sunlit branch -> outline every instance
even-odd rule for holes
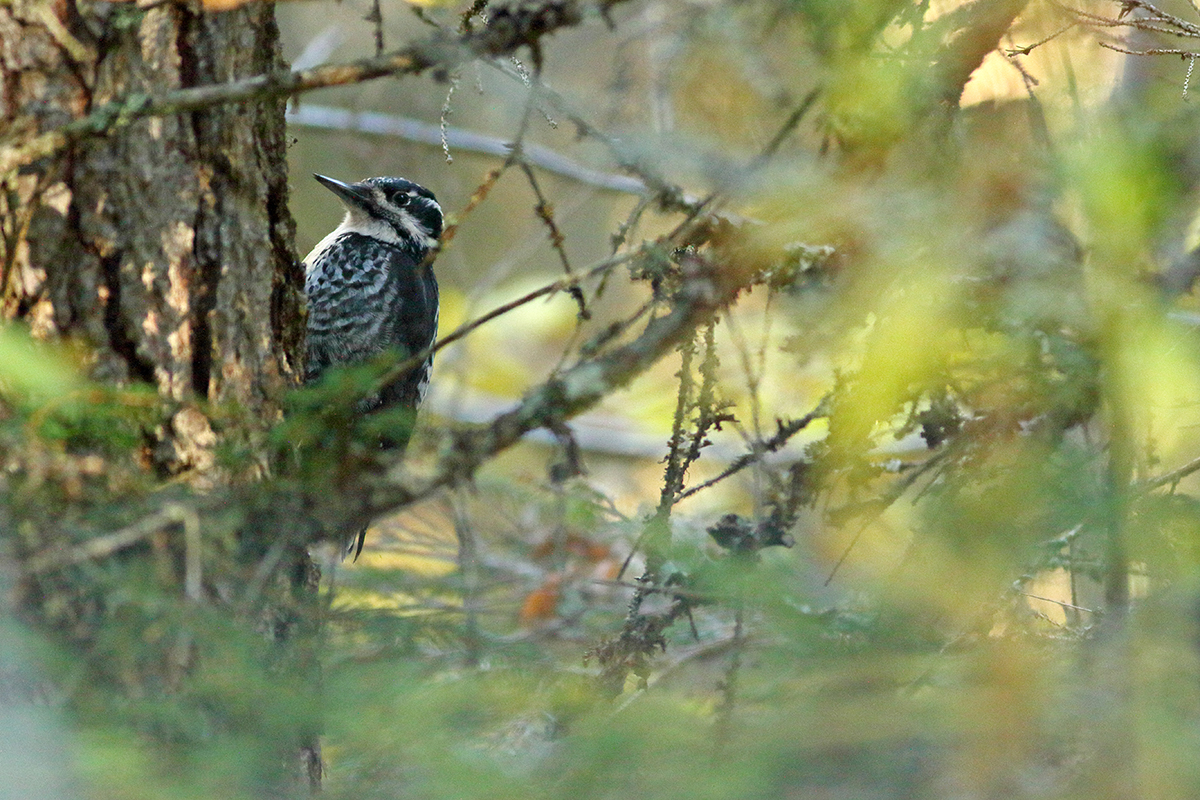
[[[575,109],[568,99],[542,83],[538,90],[538,101],[544,101],[557,112],[568,119],[575,128],[579,135],[591,138],[604,145],[622,168],[638,176],[646,185],[664,209],[689,213],[696,213],[702,204],[701,199],[683,192],[681,188],[673,185],[640,159],[636,157],[618,140],[600,130]],[[524,81],[516,71],[498,62],[488,62],[494,69],[515,80]]]
[[[568,278],[573,276],[574,272],[565,248],[565,238],[555,219],[552,206],[546,198],[534,173],[529,164],[521,160],[520,166],[537,200],[535,212],[547,228],[549,241],[558,256]],[[578,306],[578,317],[580,321],[591,319],[591,313],[587,307],[585,298],[577,282],[573,283],[566,288]],[[514,149],[513,155],[518,158],[523,150],[523,142],[520,149]]]
[[[1137,0],[1113,0],[1121,3],[1122,9],[1118,16],[1112,17],[1094,13],[1056,2],[1055,6],[1094,27],[1126,28],[1174,36],[1191,37],[1200,37],[1200,27],[1181,18],[1163,11],[1148,3]],[[1129,13],[1137,9],[1144,11],[1149,17],[1136,16]]]
[[[1021,591],[1017,593],[1025,597],[1032,599],[1052,603],[1061,607],[1095,614],[1096,610],[1058,600]]]
[[[1195,58],[1200,55],[1200,51],[1196,51],[1184,49],[1164,48],[1152,48],[1140,50],[1135,50],[1104,42],[1098,42],[1099,46],[1127,55],[1146,56],[1173,55]]]
[[[1007,48],[1004,52],[1006,56],[1029,55],[1033,50],[1046,44],[1055,39],[1080,24],[1078,21],[1072,21],[1054,32],[1039,40],[1024,46]]]

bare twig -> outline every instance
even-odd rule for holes
[[[1091,613],[1096,613],[1094,609],[1087,608],[1062,601],[1021,591],[1017,593],[1031,599],[1052,603],[1064,608]]]
[[[440,144],[447,164],[453,163],[453,157],[450,150],[448,119],[452,112],[452,99],[460,80],[460,75],[456,73],[449,78],[449,87],[443,104],[439,122],[439,132]],[[332,109],[340,112],[343,109]],[[416,123],[421,126],[425,123]]]
[[[718,475],[682,492],[678,499],[683,500],[718,483],[748,467],[760,462],[766,455],[781,449],[793,436],[806,429],[812,422],[828,415],[824,399],[815,409],[799,419],[786,422],[779,421],[777,432],[769,439],[759,444],[754,450],[739,457]]]
[[[29,558],[25,563],[25,570],[31,574],[38,574],[85,562],[104,558],[129,547],[172,525],[183,525],[186,537],[189,530],[198,531],[196,511],[173,503],[165,506],[158,512],[122,529],[90,539],[80,544],[65,550],[44,551]],[[199,580],[199,569],[198,564],[195,568],[195,581]],[[188,584],[190,594],[192,580]]]
[[[372,23],[375,48],[375,56],[383,55],[384,47],[383,19],[380,0],[372,0],[371,10],[364,17],[365,21]]]
[[[607,258],[584,272],[568,276],[534,290],[501,305],[488,312],[465,323],[430,346],[418,352],[389,370],[379,378],[378,383],[383,385],[408,373],[423,363],[430,356],[468,335],[481,326],[498,318],[537,299],[550,296],[560,291],[567,291],[588,280],[604,275],[614,267],[635,257],[636,253],[629,253]]]
[[[783,143],[794,131],[820,95],[821,89],[818,87],[810,91],[779,128],[771,140],[756,157],[751,165],[751,170],[765,165],[776,153]]]
[[[1099,46],[1127,55],[1148,56],[1173,55],[1180,56],[1186,58],[1195,58],[1200,55],[1200,52],[1186,49],[1166,48],[1150,48],[1139,50],[1129,49],[1119,45],[1103,42],[1098,42]]]
[[[1200,458],[1197,458],[1175,469],[1160,476],[1142,481],[1135,489],[1144,493],[1163,486],[1176,484],[1184,478],[1200,470]]]
[[[868,528],[921,477],[934,467],[946,459],[952,450],[948,447],[930,457],[910,471],[908,475],[896,482],[883,497],[872,503],[870,516],[864,520],[831,569],[823,585],[827,586],[833,581]]]
[[[537,98],[548,103],[574,126],[579,135],[594,139],[605,146],[621,168],[637,175],[648,188],[663,209],[696,215],[703,206],[702,199],[686,193],[679,187],[669,182],[649,165],[629,152],[629,148],[619,141],[601,131],[579,113],[567,99],[549,87],[541,84]],[[487,62],[494,68],[514,80],[521,80],[521,76],[510,68],[495,62]]]
[[[1200,36],[1200,27],[1177,16],[1164,11],[1144,0],[1113,0],[1121,3],[1123,17],[1128,10],[1139,9],[1146,12],[1151,18],[1177,28],[1182,32],[1196,36]],[[1130,24],[1136,25],[1138,21],[1135,17],[1128,17]]]
[[[1076,20],[1065,25],[1058,30],[1037,41],[1023,46],[1006,48],[1003,54],[1010,58],[1019,55],[1028,55],[1035,49],[1050,42],[1078,25],[1080,23]]]
[[[568,278],[573,277],[574,273],[564,246],[565,238],[555,220],[552,205],[548,202],[532,169],[522,159],[520,166],[537,200],[535,211],[547,228],[550,243],[557,254]],[[582,289],[576,281],[565,289],[576,302],[578,309],[578,316],[581,321],[591,318]],[[514,156],[519,151],[514,150]]]
[[[1163,11],[1150,3],[1139,0],[1113,0],[1120,3],[1122,9],[1116,17],[1086,11],[1057,2],[1053,4],[1067,13],[1096,27],[1119,27],[1191,38],[1200,36],[1200,27],[1181,18]],[[1144,16],[1134,15],[1129,12],[1139,10],[1146,12]]]

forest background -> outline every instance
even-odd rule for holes
[[[92,3],[19,0],[0,4],[0,185],[0,580],[0,796],[17,798],[382,797],[1194,798],[1200,790],[1200,503],[1200,338],[1196,118],[1189,92],[1200,22],[1195,3],[902,0],[527,0],[512,4],[354,0]],[[452,223],[434,267],[442,287],[441,335],[430,396],[404,461],[375,453],[353,403],[399,365],[394,356],[300,389],[304,309],[299,258],[339,221],[341,208],[310,172],[348,180],[401,174],[434,190]],[[362,558],[344,563],[327,541],[372,519]]]

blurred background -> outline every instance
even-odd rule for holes
[[[582,451],[583,474],[556,480],[565,455],[553,436],[533,436],[480,471],[474,483],[375,524],[359,562],[337,566],[334,607],[348,615],[340,657],[357,666],[332,675],[332,695],[378,692],[396,709],[373,722],[332,717],[328,790],[338,796],[389,796],[373,770],[394,770],[414,795],[499,794],[837,798],[1186,797],[1200,791],[1193,593],[1200,519],[1190,494],[1200,382],[1190,263],[1196,180],[1196,115],[1187,91],[1192,62],[1117,52],[1165,47],[1144,4],[1029,2],[960,92],[937,98],[938,80],[983,5],[957,2],[725,2],[659,0],[625,5],[550,40],[535,90],[530,59],[464,66],[459,72],[310,93],[290,106],[292,191],[301,253],[340,220],[338,203],[308,176],[402,175],[430,187],[462,227],[438,260],[443,333],[564,274],[529,180],[511,167],[467,214],[510,142],[521,138],[575,272],[673,229],[680,216],[649,206],[626,166],[632,164],[739,220],[739,254],[767,262],[825,247],[793,285],[746,291],[712,330],[713,377],[727,419],[686,473],[695,487],[770,440],[780,424],[820,408],[819,418],[755,465],[673,506],[665,569],[723,602],[699,602],[669,630],[658,657],[627,673],[621,698],[601,712],[585,698],[644,569],[642,542],[659,501],[680,390],[680,359],[668,359],[570,424]],[[613,279],[589,295],[590,321],[565,292],[522,306],[440,352],[411,463],[431,459],[442,427],[490,418],[579,354],[581,344],[649,299],[647,282]],[[362,56],[459,23],[459,5],[345,1],[335,7],[295,2],[279,8],[287,58],[299,66]],[[797,463],[807,468],[784,548],[765,549],[750,566],[728,559],[710,529],[726,513],[761,522],[778,506]],[[391,624],[424,658],[482,669],[418,691],[385,688],[398,678],[377,633]],[[1104,618],[1124,619],[1128,596],[1141,602],[1139,624],[1101,629]],[[1163,11],[1200,24],[1196,8],[1180,1]],[[470,718],[465,744],[454,720]],[[1150,31],[1119,25],[1140,17]]]
[[[1003,42],[1011,48],[1052,40],[1015,58],[993,51],[973,74],[961,97],[962,135],[973,138],[963,186],[948,186],[942,177],[895,170],[872,181],[825,175],[819,152],[829,147],[837,109],[818,108],[802,121],[766,168],[748,169],[791,112],[833,77],[858,94],[846,118],[869,109],[904,147],[939,147],[924,131],[910,129],[901,69],[883,53],[902,46],[922,12],[931,23],[952,13],[962,3],[867,3],[854,10],[821,4],[656,3],[615,8],[611,32],[589,25],[563,31],[545,44],[541,97],[531,96],[528,60],[469,64],[453,75],[432,75],[312,92],[289,105],[292,205],[302,254],[337,224],[343,212],[335,197],[308,176],[315,172],[349,180],[400,174],[432,188],[448,215],[460,215],[518,136],[528,151],[560,159],[534,169],[574,269],[582,272],[614,253],[614,238],[646,193],[621,165],[635,162],[697,197],[718,191],[723,207],[763,228],[764,247],[849,245],[893,248],[861,281],[783,297],[762,290],[745,295],[716,330],[721,395],[737,422],[711,434],[712,444],[688,473],[693,485],[713,476],[774,431],[775,422],[810,411],[833,388],[835,372],[857,364],[875,282],[890,280],[897,263],[930,246],[953,250],[968,221],[947,214],[988,215],[1028,194],[1063,217],[1075,213],[1052,182],[1028,109],[1030,92],[1059,140],[1091,127],[1117,91],[1161,99],[1168,117],[1186,115],[1178,70],[1143,67],[1135,83],[1118,55],[1052,4],[1032,3]],[[575,358],[579,344],[647,300],[646,286],[613,280],[591,300],[592,320],[580,321],[574,299],[562,292],[518,308],[439,353],[411,462],[436,445],[436,429],[458,422],[480,422],[510,407],[530,388]],[[487,543],[518,540],[533,548],[557,536],[560,497],[547,475],[557,456],[553,436],[541,431],[482,471],[477,487],[453,501],[441,497],[372,528],[373,547],[345,572],[394,561],[419,541],[449,569],[456,550],[454,504]],[[563,275],[563,263],[535,209],[538,199],[520,170],[509,170],[470,213],[435,266],[442,292],[441,334]],[[616,527],[588,532],[623,562],[640,519],[659,501],[664,454],[677,401],[676,361],[666,361],[573,423],[588,472],[578,482],[601,498]],[[297,68],[365,56],[429,34],[434,23],[453,27],[463,10],[455,5],[380,2],[378,24],[371,2],[342,2],[333,16],[322,4],[286,3],[278,9],[286,56]],[[749,470],[682,502],[675,520],[693,519],[698,542],[714,514],[754,512],[765,478]],[[823,582],[853,533],[802,538],[791,558],[817,596],[836,596]],[[837,36],[893,11],[908,24],[876,25],[879,74],[851,76],[852,47],[837,53]],[[870,524],[847,559],[850,570],[878,554],[886,571],[907,545],[907,538]],[[679,217],[650,208],[639,215],[628,239],[646,241],[670,231]],[[877,461],[924,455],[925,442],[912,430],[876,448]],[[793,439],[771,460],[787,465],[828,430],[822,419]],[[961,265],[943,264],[947,307],[962,302]],[[1032,252],[1042,246],[1036,219],[1030,231],[1016,225],[1008,235]],[[516,586],[538,586],[544,571],[514,564]],[[1033,288],[1034,303],[1058,306],[1053,279]],[[518,620],[520,591],[497,613]],[[965,211],[937,192],[970,193]],[[582,135],[579,122],[594,127],[598,135]],[[926,326],[913,341],[938,333]]]

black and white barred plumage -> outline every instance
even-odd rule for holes
[[[443,215],[434,195],[422,186],[402,178],[375,177],[351,185],[317,174],[316,179],[336,194],[348,210],[341,224],[317,244],[304,260],[308,303],[306,383],[317,380],[330,367],[363,363],[391,349],[403,360],[431,345],[436,337],[438,318],[438,286],[432,270],[425,262],[442,231]],[[432,355],[420,366],[383,387],[378,394],[363,401],[361,413],[396,407],[415,410],[425,397],[432,365]],[[381,446],[401,449],[406,447],[410,431],[407,427],[383,438]],[[361,533],[356,546],[362,547]]]

